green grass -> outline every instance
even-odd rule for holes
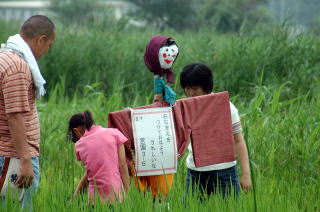
[[[236,200],[232,198],[223,201],[220,196],[212,196],[206,201],[201,204],[195,196],[188,196],[187,211],[254,211],[256,205],[258,211],[319,211],[320,184],[319,179],[320,157],[319,126],[320,116],[318,110],[320,98],[316,96],[301,95],[301,97],[288,102],[288,100],[282,101],[281,97],[285,86],[268,90],[261,88],[250,102],[243,102],[238,98],[233,98],[233,102],[237,105],[242,116],[242,121],[247,133],[247,141],[250,152],[250,158],[255,184],[255,194],[252,190],[249,194],[241,194],[240,198]],[[39,102],[39,107],[41,123],[41,182],[39,191],[34,200],[34,211],[80,211],[82,207],[85,211],[89,211],[86,194],[69,203],[69,199],[84,171],[80,164],[75,161],[74,148],[73,144],[66,142],[65,137],[68,119],[73,113],[91,109],[98,124],[106,126],[108,112],[120,109],[127,106],[146,104],[144,98],[139,98],[138,104],[135,99],[128,105],[124,103],[120,93],[116,93],[117,98],[113,96],[108,98],[98,92],[92,90],[80,98],[76,95],[69,99],[63,98],[56,93],[47,102]],[[157,203],[153,205],[151,193],[142,194],[132,185],[130,190],[125,199],[124,203],[114,205],[115,211],[166,211],[166,205]],[[170,211],[184,211],[182,201],[185,189],[185,178],[186,170],[184,156],[179,162],[178,171],[175,177],[173,188],[168,197]],[[109,211],[105,204],[97,203],[96,211]],[[16,204],[9,204],[8,211],[18,211]]]
[[[48,90],[53,90],[58,82],[64,82],[63,91],[65,95],[72,97],[74,91],[95,83],[99,83],[99,90],[108,96],[113,95],[114,89],[121,90],[126,104],[137,95],[152,98],[152,75],[147,69],[143,61],[143,57],[146,45],[152,36],[159,34],[171,36],[177,41],[181,52],[173,68],[177,79],[173,89],[181,92],[178,83],[179,74],[184,66],[193,62],[203,62],[207,64],[213,69],[215,77],[215,90],[228,90],[233,96],[238,95],[242,98],[251,99],[255,94],[257,85],[262,86],[279,86],[287,82],[286,90],[283,90],[283,98],[293,99],[297,93],[319,92],[320,66],[320,38],[311,32],[293,35],[290,26],[279,27],[264,33],[260,30],[249,34],[242,32],[234,34],[219,34],[215,31],[203,28],[197,32],[160,31],[155,29],[139,29],[125,28],[121,23],[108,27],[84,28],[69,28],[57,25],[57,36],[56,41],[49,53],[40,60],[40,66],[47,83]],[[0,22],[0,43],[5,42],[8,36],[14,34],[19,26],[14,24],[9,25]],[[49,92],[47,96],[53,95]]]
[[[213,196],[201,204],[195,196],[188,196],[187,209],[182,206],[186,171],[185,156],[180,160],[172,191],[167,198],[172,211],[254,211],[256,206],[257,211],[320,211],[320,139],[319,86],[320,44],[319,39],[311,34],[303,34],[292,37],[286,28],[282,28],[265,35],[220,35],[210,31],[203,31],[199,33],[187,32],[183,34],[175,32],[161,32],[175,37],[180,47],[181,53],[174,67],[177,78],[174,87],[180,99],[183,95],[178,83],[178,74],[183,66],[191,62],[199,61],[204,62],[213,67],[216,79],[215,91],[229,90],[234,104],[238,107],[246,134],[246,141],[250,151],[250,161],[256,188],[247,195],[242,194],[238,200],[231,199],[223,200],[218,196]],[[34,211],[89,211],[86,195],[69,203],[69,199],[84,171],[81,165],[75,159],[73,144],[66,143],[67,122],[71,115],[88,109],[92,111],[97,124],[106,126],[108,113],[128,107],[133,107],[152,103],[152,74],[147,71],[142,58],[145,46],[152,35],[161,33],[156,31],[80,30],[74,33],[62,28],[58,28],[58,37],[55,45],[51,52],[40,61],[41,68],[48,82],[48,94],[44,100],[38,102],[41,126],[41,178],[40,189],[34,199]],[[166,211],[164,204],[152,204],[151,193],[141,194],[132,186],[123,203],[114,205],[115,211]],[[14,32],[11,27],[0,23],[2,29],[0,33],[0,41],[4,41],[8,35]],[[6,211],[20,211],[18,204],[8,203]],[[105,204],[96,204],[96,211],[109,211]]]
[[[45,56],[40,63],[45,77],[48,81],[49,90],[55,87],[55,82],[65,79],[65,87],[66,95],[71,95],[74,90],[96,82],[101,82],[101,89],[107,96],[112,94],[111,88],[116,87],[123,90],[123,95],[128,99],[135,95],[148,96],[152,95],[152,84],[146,82],[152,81],[152,76],[147,69],[143,61],[145,47],[152,35],[158,34],[169,35],[176,39],[180,49],[180,54],[174,66],[174,70],[177,80],[183,67],[187,64],[194,62],[203,62],[209,65],[213,70],[216,78],[215,85],[215,90],[228,90],[233,95],[239,95],[243,98],[254,97],[256,85],[280,85],[287,81],[285,95],[289,98],[293,98],[295,94],[301,92],[305,93],[309,91],[313,92],[315,87],[319,84],[319,70],[320,40],[311,33],[307,33],[292,37],[288,28],[277,29],[263,37],[254,34],[250,35],[235,34],[231,35],[220,35],[213,31],[190,32],[180,33],[168,31],[164,32],[153,31],[141,32],[136,30],[130,31],[117,31],[81,30],[73,32],[62,28],[57,30],[58,34],[57,41],[49,55]],[[175,91],[180,89],[178,83],[174,85]]]

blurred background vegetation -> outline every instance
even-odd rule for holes
[[[47,87],[49,91],[53,90],[59,85],[63,84],[62,94],[68,96],[76,92],[82,92],[89,87],[101,91],[107,96],[119,89],[125,99],[130,99],[137,95],[152,99],[152,75],[144,65],[143,58],[145,47],[151,37],[156,34],[168,35],[176,39],[181,53],[173,68],[177,79],[183,66],[193,62],[203,62],[209,65],[214,71],[216,80],[215,85],[215,91],[229,90],[233,96],[237,95],[248,99],[252,98],[259,87],[272,87],[286,83],[283,98],[295,97],[298,93],[313,93],[319,91],[320,42],[319,38],[320,26],[319,16],[320,2],[313,0],[308,0],[303,2],[294,0],[240,0],[236,1],[228,0],[164,0],[160,1],[154,0],[107,1],[93,0],[50,0],[47,9],[47,14],[55,21],[57,28],[57,40],[50,53],[40,60],[41,69],[47,81]],[[0,41],[5,42],[8,36],[18,32],[20,21],[1,21]],[[178,85],[176,80],[174,87],[178,93],[182,93]]]
[[[238,32],[242,27],[246,27],[251,30],[258,24],[265,26],[273,27],[277,23],[281,23],[287,22],[299,27],[319,30],[319,17],[320,3],[316,0],[307,0],[303,1],[297,0],[239,0],[235,1],[229,0],[163,0],[159,1],[155,0],[129,0],[125,1],[91,0],[49,0],[50,5],[49,9],[59,16],[63,21],[63,23],[86,24],[92,26],[93,21],[100,21],[107,18],[111,19],[115,17],[110,16],[112,6],[119,6],[125,8],[122,15],[124,15],[129,19],[134,19],[142,23],[148,28],[153,25],[163,30],[167,28],[178,30],[197,30],[202,27],[213,28],[220,32]]]
[[[243,26],[251,30],[258,24],[265,26],[272,27],[276,24],[287,22],[298,27],[319,30],[319,25],[317,24],[319,17],[320,3],[316,0],[308,0],[304,1],[296,0],[239,0],[235,1],[229,0],[163,0],[159,1],[155,0],[129,0],[125,1],[77,0],[50,0],[51,5],[49,9],[62,18],[64,23],[68,23],[72,22],[78,24],[80,20],[83,22],[87,21],[88,25],[92,25],[92,17],[95,16],[100,20],[106,18],[106,14],[110,13],[111,5],[122,5],[124,9],[123,14],[129,19],[134,19],[142,23],[148,28],[153,25],[162,29],[169,28],[177,30],[197,30],[202,27],[213,28],[220,32],[238,32]],[[104,3],[109,2],[109,4]]]
[[[146,45],[152,36],[158,34],[170,36],[177,40],[180,50],[179,57],[173,67],[176,78],[173,86],[180,98],[183,93],[178,83],[181,70],[185,65],[194,62],[204,62],[213,69],[215,77],[215,91],[228,90],[232,96],[231,100],[239,109],[249,151],[251,166],[253,171],[252,176],[256,181],[255,191],[241,197],[241,201],[225,200],[214,199],[208,204],[202,204],[195,199],[188,202],[187,208],[191,211],[239,211],[254,211],[253,202],[257,205],[258,211],[320,211],[319,205],[320,131],[320,116],[319,112],[320,98],[320,4],[319,0],[148,0],[112,1],[85,0],[50,0],[50,5],[44,13],[54,20],[57,28],[57,39],[50,52],[39,61],[41,70],[46,80],[47,95],[38,103],[41,125],[41,157],[42,177],[40,190],[34,205],[35,211],[89,211],[85,206],[85,199],[81,203],[74,201],[66,207],[66,202],[83,173],[83,169],[75,161],[73,145],[64,143],[68,118],[74,113],[90,109],[93,113],[97,124],[106,126],[108,113],[127,107],[139,106],[151,103],[153,99],[153,76],[146,68],[143,58]],[[165,211],[162,205],[153,205],[149,194],[144,196],[136,190],[131,189],[124,204],[115,205],[115,211]],[[179,162],[178,171],[173,189],[168,198],[173,211],[185,211],[181,203],[186,171],[184,155]],[[9,36],[17,33],[23,19],[18,21],[0,19],[0,43],[5,42]],[[20,211],[18,207],[11,209],[10,203],[7,211]],[[0,6],[0,17],[4,14]]]

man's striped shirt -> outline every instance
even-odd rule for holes
[[[39,155],[39,150],[40,132],[38,115],[36,107],[35,94],[35,89],[30,68],[26,62],[17,54],[13,52],[5,50],[0,50],[0,156],[17,157],[17,153],[12,143],[12,139],[8,124],[7,114],[14,113],[23,113],[23,118],[24,116],[28,144],[30,156],[34,157]]]

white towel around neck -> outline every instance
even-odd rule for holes
[[[23,39],[20,35],[21,34],[17,34],[13,36],[10,36],[6,43],[1,45],[1,48],[14,51],[22,57],[26,61],[29,66],[31,70],[33,79],[36,89],[36,95],[37,99],[45,95],[46,91],[45,90],[44,85],[46,82],[42,76],[36,60],[32,52],[30,47]]]

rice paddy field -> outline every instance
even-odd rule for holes
[[[56,43],[49,53],[40,60],[40,67],[47,82],[47,97],[37,102],[41,125],[41,181],[39,191],[34,198],[33,207],[34,211],[201,211],[320,211],[320,60],[320,37],[312,33],[292,34],[288,28],[283,27],[264,33],[259,32],[231,34],[221,34],[205,29],[198,32],[181,32],[169,31],[120,29],[104,30],[91,30],[85,29],[77,31],[58,27]],[[67,122],[72,114],[90,109],[97,124],[107,126],[107,116],[109,112],[152,103],[153,95],[152,88],[153,76],[146,68],[142,58],[146,44],[153,34],[169,35],[176,39],[180,49],[180,54],[174,66],[177,82],[172,86],[180,98],[184,97],[179,84],[179,74],[184,65],[194,62],[204,62],[214,69],[215,81],[215,92],[228,90],[232,101],[239,110],[249,152],[253,183],[253,189],[247,194],[242,193],[238,199],[231,198],[224,200],[219,196],[212,196],[200,203],[196,195],[188,195],[185,208],[182,203],[184,197],[186,168],[185,162],[186,154],[179,160],[178,172],[175,177],[173,188],[169,194],[166,203],[153,202],[150,192],[140,193],[133,184],[123,203],[114,204],[113,209],[102,203],[97,203],[93,210],[88,206],[86,194],[70,201],[72,194],[84,171],[80,163],[75,160],[74,145],[66,142]],[[8,36],[16,32],[16,27],[1,24],[0,43],[5,42]],[[19,204],[9,202],[3,211],[20,211]]]

